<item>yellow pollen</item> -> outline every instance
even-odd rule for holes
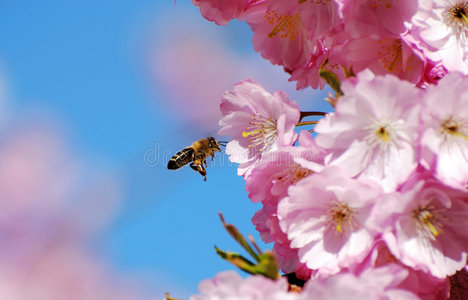
[[[296,181],[300,181],[299,180],[304,178],[311,174],[312,172],[313,171],[304,168],[300,168],[296,171],[295,175],[296,173]]]
[[[464,22],[467,26],[468,24],[468,19],[467,15],[468,11],[467,12],[468,6],[466,3],[459,3],[450,9],[450,13],[454,19],[455,19],[458,21],[463,23]]]
[[[341,215],[339,216],[338,217],[336,228],[337,232],[341,234],[342,232],[341,224],[344,217],[344,216]]]
[[[385,127],[381,127],[376,131],[376,135],[380,137],[384,142],[388,142],[390,140],[390,136],[388,132]]]
[[[400,39],[392,39],[386,38],[383,40],[379,40],[378,45],[379,43],[380,49],[377,53],[377,55],[379,58],[379,62],[382,67],[390,72],[401,72],[403,64],[402,63],[402,44]]]
[[[436,227],[433,223],[434,216],[433,215],[429,210],[421,210],[418,215],[419,220],[420,220],[425,227],[432,233],[433,237],[438,237],[440,234],[439,230]]]
[[[328,213],[332,225],[335,229],[337,233],[342,234],[344,231],[349,232],[357,227],[353,218],[354,210],[345,203],[336,203]]]
[[[414,211],[414,217],[417,221],[419,225],[419,228],[428,234],[431,239],[434,240],[442,233],[443,233],[441,219],[440,215],[436,212],[432,206],[428,207],[424,206]]]
[[[277,127],[276,120],[269,118],[268,119],[263,116],[254,114],[251,117],[251,121],[249,121],[247,126],[243,132],[242,131],[242,136],[249,139],[250,143],[249,148],[256,148],[261,152],[273,145],[276,139],[277,135]]]
[[[468,25],[468,16],[467,18],[466,14],[461,14],[462,17],[465,22],[466,25]]]
[[[371,7],[377,8],[375,7],[380,7],[384,6],[386,9],[390,9],[392,6],[391,0],[373,0],[371,3]]]
[[[267,23],[274,26],[272,30],[268,35],[268,38],[273,38],[277,36],[280,38],[287,38],[290,40],[294,40],[298,32],[297,28],[297,24],[300,19],[298,14],[294,16],[286,15],[279,15],[276,11],[271,11],[266,13],[265,17],[267,21]]]
[[[242,133],[242,137],[246,138],[247,137],[251,135],[255,135],[260,133],[261,131],[261,129],[256,129],[258,130],[254,130],[249,132],[243,131]]]
[[[441,123],[441,132],[443,133],[447,133],[453,136],[457,136],[462,138],[466,140],[468,140],[468,135],[464,134],[461,130],[462,125],[458,123],[451,118],[450,118]]]
[[[427,220],[423,220],[424,225],[428,227],[429,231],[430,230],[434,237],[436,237],[440,235],[440,233],[437,229],[431,222]]]

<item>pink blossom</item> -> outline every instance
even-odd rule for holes
[[[465,229],[468,225],[468,205],[466,201],[468,193],[452,189],[431,178],[427,178],[427,174],[416,173],[413,178],[404,185],[400,193],[389,194],[380,201],[376,211],[375,219],[380,221],[383,237],[393,255],[405,265],[431,274],[436,277],[441,278],[451,275],[465,266],[467,257],[468,241],[468,234]]]
[[[253,166],[265,153],[273,151],[280,147],[293,145],[298,135],[294,131],[295,125],[299,120],[300,116],[300,112],[296,103],[290,100],[284,92],[276,91],[273,95],[269,93],[259,84],[252,80],[245,80],[235,85],[233,90],[228,91],[223,94],[220,108],[223,116],[219,123],[221,127],[219,134],[233,136],[233,139],[228,144],[226,148],[226,152],[230,157],[231,162],[240,163],[238,171],[239,175],[248,176]]]
[[[326,83],[324,79],[319,76],[319,72],[321,68],[335,73],[341,81],[347,78],[343,67],[344,63],[341,52],[342,46],[338,45],[327,46],[321,42],[315,49],[315,52],[312,52],[308,63],[301,67],[295,69],[291,71],[291,77],[288,81],[297,81],[296,89],[300,90],[310,86],[314,89],[318,88],[323,89]]]
[[[412,16],[417,12],[418,6],[418,0],[407,0],[403,1],[393,0],[380,1],[372,0],[342,0],[337,2],[340,4],[340,13],[343,17],[343,21],[346,25],[346,29],[353,38],[361,37],[365,36],[371,38],[378,39],[383,36],[386,36],[390,34],[397,35],[404,33],[406,31],[405,22],[410,21]]]
[[[263,58],[267,59],[273,64],[279,64],[290,70],[303,66],[308,60],[311,52],[313,51],[313,45],[308,36],[308,31],[298,13],[292,14],[287,11],[281,11],[269,10],[268,2],[263,2],[251,8],[243,19],[248,23],[254,32],[253,43],[255,51],[260,52]],[[290,5],[300,5],[295,1],[289,1]]]
[[[397,264],[405,268],[408,272],[408,276],[397,286],[400,288],[404,288],[412,292],[425,300],[433,300],[446,299],[449,291],[448,288],[448,280],[434,277],[430,274],[407,267],[400,263],[391,252],[383,241],[379,240],[374,246],[369,254],[363,262],[350,269],[351,272],[357,276],[369,269],[387,266],[390,264]]]
[[[419,121],[419,91],[414,86],[391,75],[381,76],[375,76],[370,72],[361,72],[355,80],[347,80],[342,87],[345,95],[339,99],[335,112],[320,120],[314,129],[318,134],[316,138],[317,144],[332,153],[329,158],[329,164],[338,166],[350,176],[372,179],[380,183],[385,191],[390,191],[405,180],[417,166],[416,153]]]
[[[410,32],[414,39],[420,41],[420,47],[423,47],[427,56],[433,61],[442,61],[443,65],[450,71],[460,71],[466,74],[468,73],[468,27],[467,23],[468,7],[468,1],[464,0],[434,0],[432,1],[420,1],[419,10],[412,20],[412,24]]]
[[[398,287],[406,289],[412,292],[417,295],[424,300],[433,300],[448,299],[449,293],[450,292],[449,281],[447,278],[437,278],[433,276],[429,273],[412,269],[413,268],[406,267],[406,269],[409,273],[407,278],[402,282],[400,283]]]
[[[459,73],[449,73],[439,82],[437,86],[429,86],[424,95],[424,107],[421,114],[423,123],[421,143],[423,147],[422,163],[425,167],[433,170],[437,177],[445,183],[458,188],[468,188],[468,78]]]
[[[225,25],[231,20],[235,18],[239,18],[247,7],[250,2],[256,2],[251,0],[192,0],[193,5],[200,7],[200,11],[203,17],[210,21],[214,22],[218,25]]]
[[[424,73],[425,62],[421,53],[416,52],[417,50],[408,43],[405,39],[398,35],[384,35],[377,38],[363,37],[351,40],[343,46],[342,54],[347,66],[357,73],[367,68],[377,75],[383,75],[389,73],[413,83],[418,83],[421,79]]]
[[[436,84],[447,74],[447,70],[442,64],[429,61],[428,61],[426,65],[423,77],[419,83],[418,84],[419,87],[425,88],[430,84]]]
[[[307,29],[309,37],[313,38],[325,36],[329,30],[340,24],[341,20],[338,13],[338,6],[336,1],[322,0],[289,1],[279,0],[268,0],[268,10],[269,12],[273,11],[292,16],[297,16],[302,22]]]
[[[309,281],[305,286],[301,294],[302,299],[341,300],[359,300],[363,299],[376,300],[386,299],[393,300],[400,300],[421,299],[410,291],[398,286],[408,275],[408,271],[397,265],[389,265],[378,268],[372,268],[367,270],[358,276],[351,273],[340,273],[325,279],[321,279]]]
[[[202,295],[195,295],[190,297],[190,300],[217,300],[221,299],[238,300],[292,300],[297,298],[292,294],[288,293],[288,284],[285,278],[282,278],[275,281],[261,276],[251,276],[245,279],[244,279],[235,272],[231,271],[226,271],[216,275],[213,279],[209,279],[202,281],[199,285],[199,290]]]
[[[315,172],[320,172],[323,168],[323,159],[326,153],[316,145],[314,140],[309,132],[305,131],[301,131],[299,138],[299,147],[287,147],[277,151],[269,153],[259,161],[253,170],[250,176],[246,178],[246,189],[249,193],[249,198],[254,202],[261,201],[264,207],[258,211],[252,219],[252,221],[264,242],[275,242],[273,250],[277,258],[281,270],[286,273],[294,272],[298,261],[297,250],[290,249],[290,243],[286,235],[280,228],[277,213],[277,205],[279,200],[287,195],[288,187]]]
[[[281,228],[287,235],[292,248],[298,248],[300,261],[306,263],[309,269],[315,269],[324,274],[335,274],[342,268],[349,267],[361,261],[372,247],[375,234],[368,223],[371,210],[377,198],[381,192],[379,187],[371,183],[366,183],[341,176],[341,170],[335,167],[329,167],[322,172],[305,178],[289,188],[289,196],[279,201],[278,216]]]
[[[256,229],[259,233],[262,240],[267,243],[274,242],[274,245],[272,251],[276,258],[280,270],[286,273],[295,272],[297,277],[303,279],[308,279],[310,276],[311,270],[307,268],[305,264],[301,263],[298,256],[298,249],[291,249],[290,242],[287,236],[280,227],[277,212],[277,206],[264,205],[264,207],[257,212],[252,219],[253,224],[256,226]]]
[[[323,168],[324,159],[326,152],[316,145],[315,141],[310,133],[306,131],[301,131],[299,138],[299,147],[285,147],[273,152],[265,154],[261,161],[260,160],[252,171],[252,176],[246,178],[246,189],[249,194],[249,198],[254,202],[263,202],[272,205],[277,205],[277,200],[287,195],[287,188],[291,185],[314,172],[320,172]]]
[[[272,250],[274,254],[281,271],[285,273],[290,273],[295,272],[300,269],[303,270],[308,270],[308,268],[302,268],[306,265],[299,263],[298,250],[296,249],[292,249],[289,245],[289,240],[284,244],[276,241]],[[306,272],[308,276],[311,273]],[[302,276],[297,276],[298,274],[295,275],[298,277],[304,277]],[[304,279],[308,279],[307,277]]]

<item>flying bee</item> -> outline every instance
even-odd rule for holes
[[[219,144],[214,137],[208,137],[208,138],[199,140],[195,142],[190,146],[185,148],[177,153],[169,160],[168,165],[168,169],[178,169],[184,166],[189,163],[191,168],[199,173],[204,177],[204,181],[206,181],[206,169],[207,165],[206,160],[210,155],[213,161],[216,150],[217,151],[221,151],[220,145],[224,147],[226,142],[220,141]]]

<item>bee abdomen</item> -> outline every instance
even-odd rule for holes
[[[168,169],[177,169],[189,163],[194,160],[194,150],[192,147],[188,147],[178,152],[169,160],[168,165]]]

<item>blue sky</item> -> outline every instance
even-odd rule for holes
[[[238,250],[220,224],[217,213],[223,212],[228,222],[235,223],[243,233],[255,233],[250,219],[259,207],[250,203],[245,192],[243,179],[237,176],[235,166],[229,165],[225,155],[208,168],[208,182],[203,182],[201,177],[188,168],[175,172],[168,171],[161,155],[156,165],[145,164],[144,155],[152,150],[161,153],[174,153],[199,138],[216,133],[217,129],[188,122],[166,103],[173,100],[165,87],[152,76],[149,66],[152,60],[165,45],[162,37],[176,34],[171,32],[172,27],[186,26],[199,28],[200,33],[210,35],[239,57],[257,61],[264,74],[275,72],[281,81],[261,82],[269,89],[286,89],[302,108],[315,108],[326,93],[313,91],[293,92],[294,84],[288,82],[280,67],[272,67],[253,51],[251,43],[252,34],[245,24],[233,22],[228,27],[219,27],[203,19],[189,1],[118,1],[47,1],[0,1],[0,72],[7,84],[10,109],[18,114],[28,111],[53,117],[66,134],[74,150],[93,167],[118,178],[124,192],[120,213],[109,228],[94,241],[96,247],[121,270],[146,277],[147,283],[154,286],[167,285],[168,290],[174,289],[173,296],[184,297],[196,292],[198,282],[232,266],[216,257],[213,247],[216,243],[221,249]]]

